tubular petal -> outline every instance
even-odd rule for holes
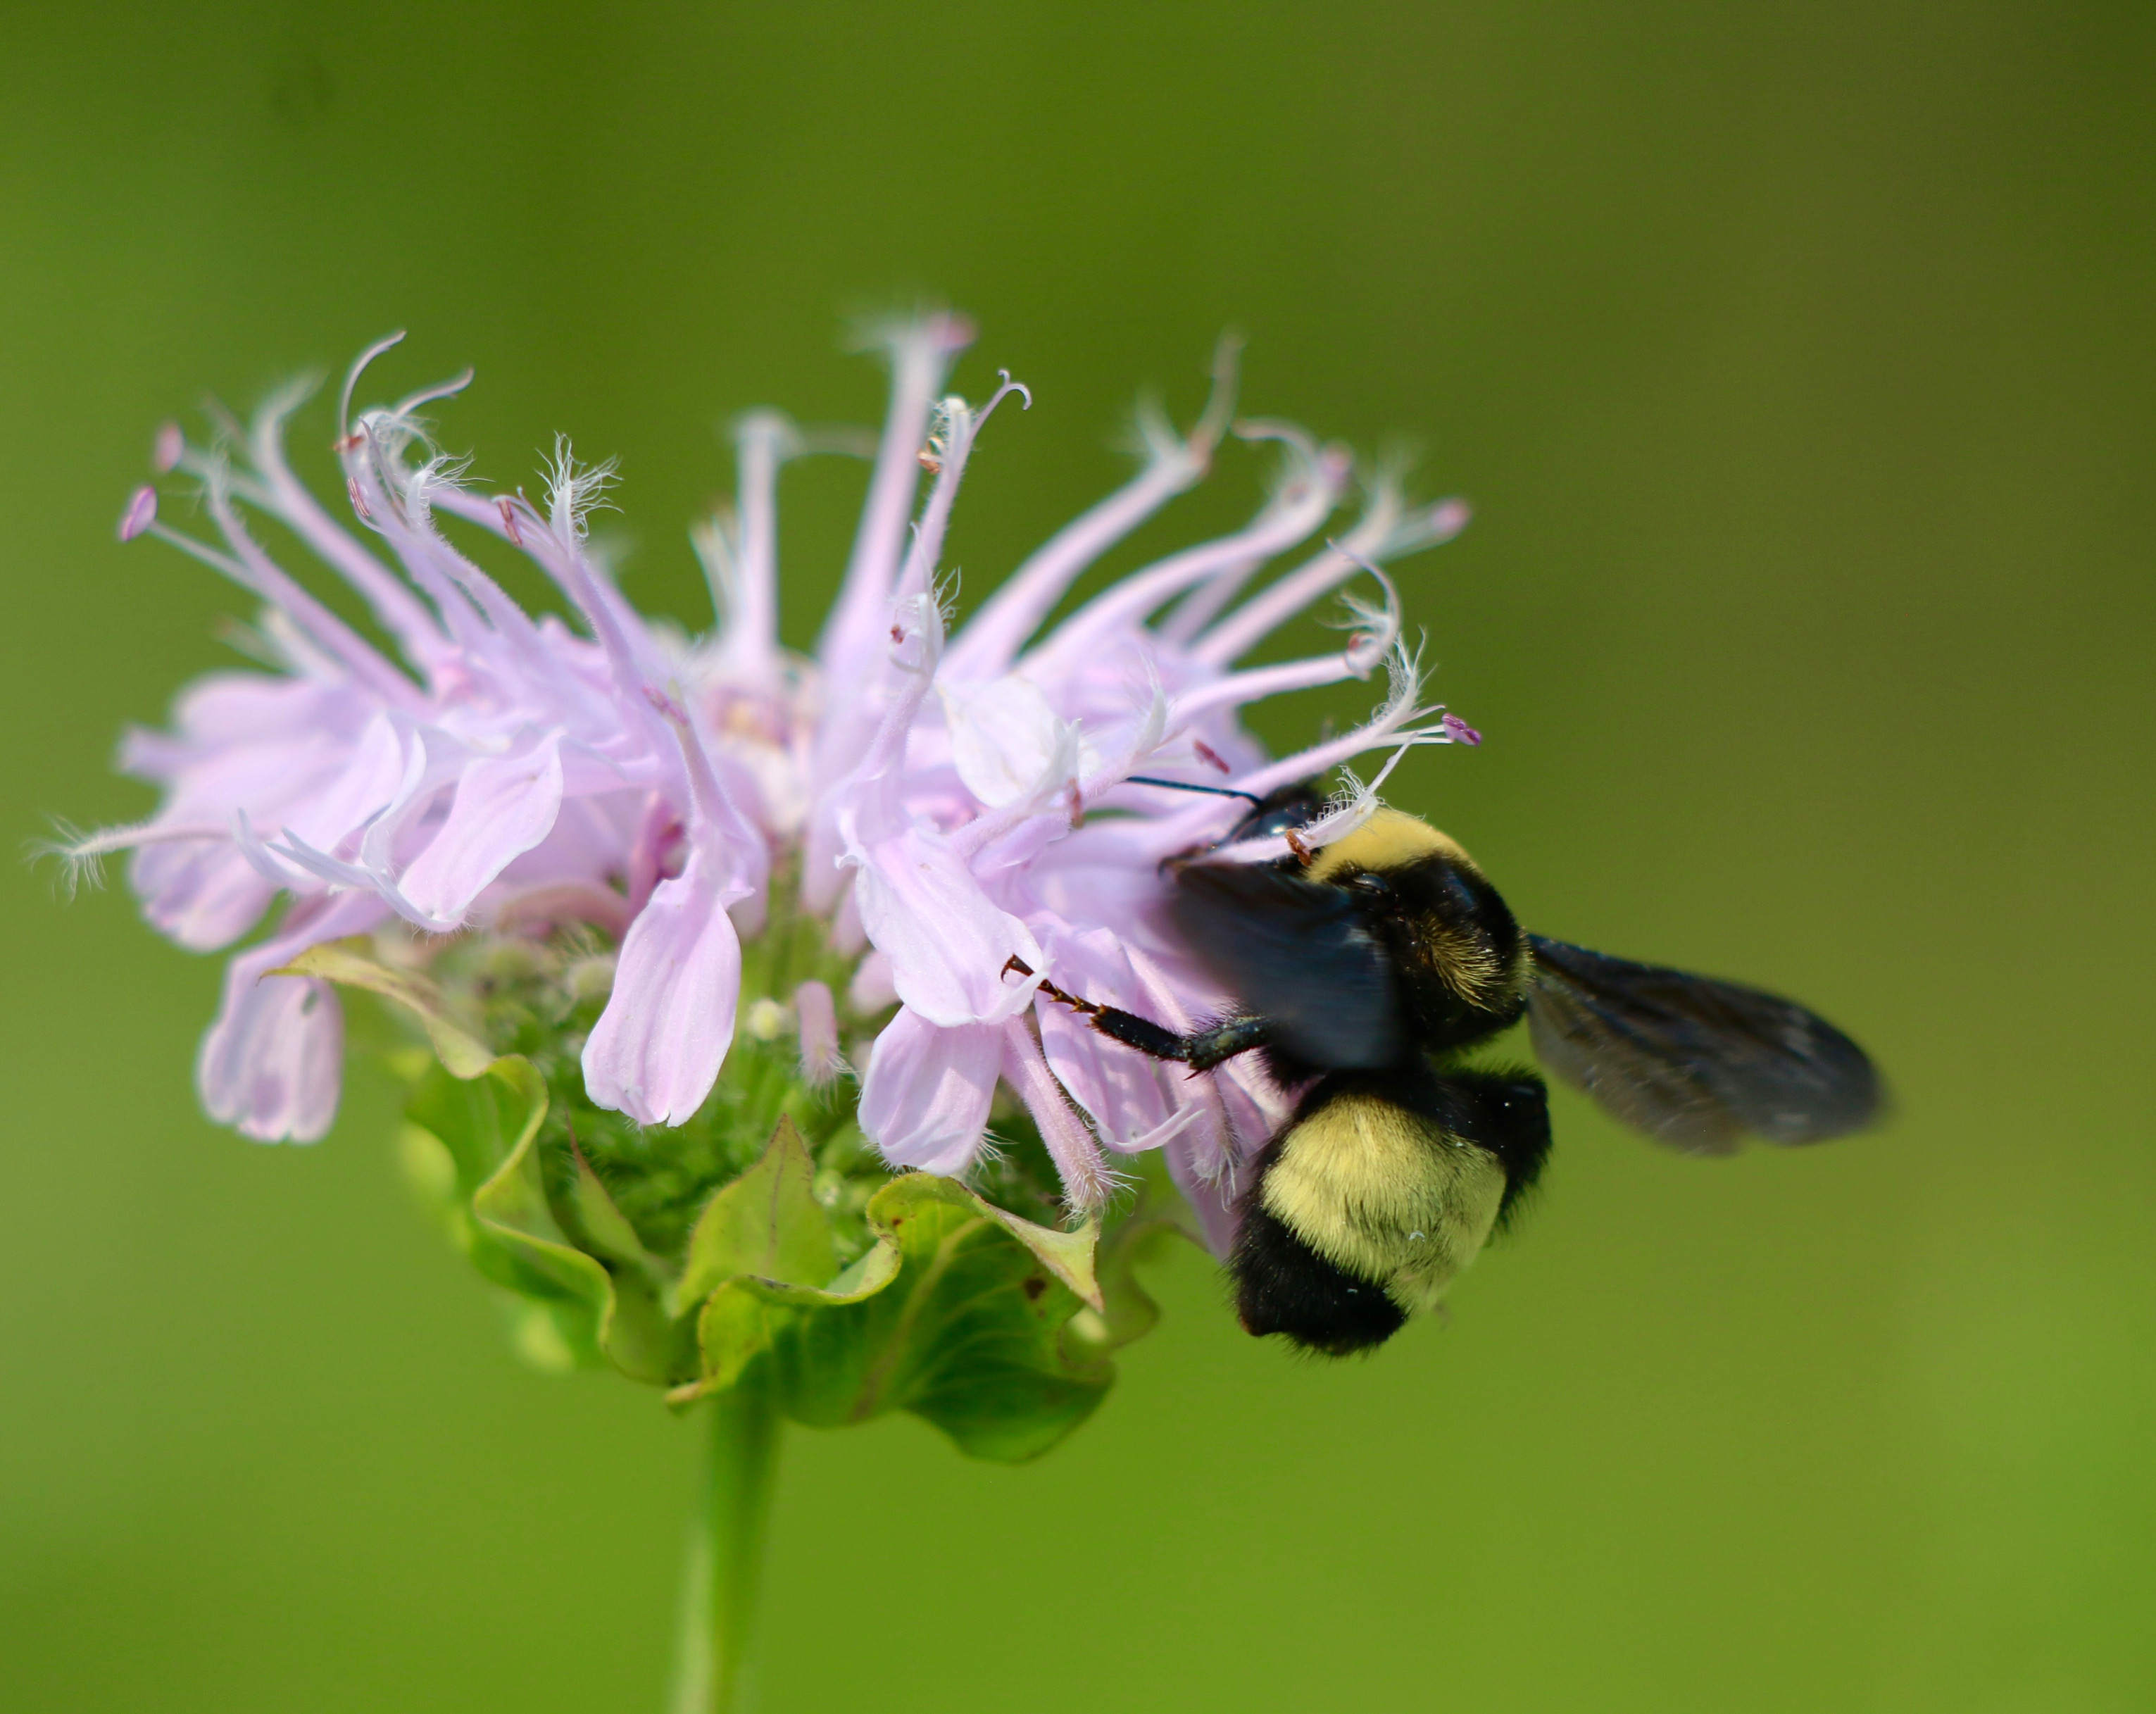
[[[970,341],[970,330],[952,316],[928,316],[902,326],[888,336],[894,370],[891,398],[870,490],[844,583],[819,642],[818,653],[827,670],[838,675],[858,670],[875,659],[884,610],[893,592],[903,543],[904,526],[916,487],[930,408],[951,357]]]
[[[1047,961],[1023,921],[993,904],[971,870],[941,839],[920,829],[911,829],[864,852],[856,861],[855,898],[867,937],[889,958],[896,993],[909,1008],[929,1023],[945,1027],[1002,1022],[1030,1003],[1031,983],[1003,977],[1005,967],[1014,957],[1043,974]]]
[[[1117,1183],[1091,1133],[1079,1117],[1043,1057],[1041,1048],[1023,1019],[1013,1019],[1002,1027],[1003,1073],[1024,1101],[1064,1184],[1066,1201],[1075,1213],[1089,1214],[1105,1207]]]
[[[793,997],[802,1072],[813,1086],[830,1083],[847,1068],[841,1052],[835,1000],[827,984],[813,979],[798,986]]]
[[[1240,342],[1224,337],[1216,349],[1211,394],[1199,423],[1188,439],[1177,437],[1164,423],[1147,426],[1147,462],[1129,484],[1066,526],[1026,560],[992,596],[953,644],[954,670],[966,676],[992,677],[1007,670],[1073,582],[1104,553],[1167,503],[1204,477],[1214,445],[1233,412]]]
[[[679,1124],[694,1114],[712,1088],[732,1040],[741,973],[741,947],[725,906],[730,901],[709,852],[693,848],[681,874],[660,885],[630,926],[617,962],[613,993],[583,1052],[582,1063],[588,1093],[596,1103],[624,1111],[644,1125]]]
[[[862,1130],[893,1165],[947,1174],[961,1173],[972,1163],[983,1137],[1002,1055],[1001,1031],[997,1025],[937,1026],[903,1007],[877,1038],[871,1049],[858,1113]]]
[[[1021,676],[1011,675],[981,685],[940,684],[938,688],[955,764],[962,781],[976,798],[991,808],[1004,808],[1034,793],[1064,749],[1069,728],[1040,687]],[[1098,759],[1082,739],[1077,741],[1081,773],[1097,766]]]
[[[1455,500],[1413,511],[1405,510],[1396,487],[1383,481],[1374,493],[1364,516],[1348,535],[1302,567],[1265,589],[1205,633],[1193,647],[1194,655],[1210,666],[1224,667],[1240,657],[1275,629],[1373,562],[1380,562],[1449,541],[1466,526],[1466,508]]]
[[[1040,995],[1034,1009],[1043,1051],[1050,1070],[1111,1147],[1127,1152],[1158,1145],[1178,1109],[1164,1085],[1164,1068],[1142,1055],[1132,1052],[1092,1029],[1084,1019]],[[1097,928],[1058,936],[1054,942],[1060,982],[1097,1003],[1144,1011],[1145,1004],[1117,935],[1111,929]]]
[[[446,820],[400,878],[400,890],[418,910],[438,920],[460,920],[478,895],[513,859],[538,844],[552,829],[562,802],[562,778],[559,734],[549,734],[522,756],[475,760],[460,775]]]
[[[387,914],[378,901],[363,895],[351,895],[323,904],[297,905],[276,936],[231,960],[226,972],[221,1010],[203,1040],[196,1066],[198,1092],[208,1116],[259,1141],[311,1142],[326,1135],[336,1112],[341,1085],[343,1034],[341,1011],[333,987],[317,979],[268,975],[313,945],[362,931]]]

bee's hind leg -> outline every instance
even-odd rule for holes
[[[1265,1034],[1262,1019],[1241,1016],[1187,1036],[1122,1008],[1103,1006],[1073,995],[1044,979],[1039,988],[1048,998],[1085,1016],[1096,1030],[1152,1058],[1189,1065],[1197,1071],[1209,1070],[1230,1057],[1265,1044]],[[1004,971],[1029,977],[1034,972],[1019,959],[1012,957]]]
[[[1185,1051],[1182,1056],[1198,1072],[1209,1070],[1230,1058],[1268,1044],[1269,1034],[1263,1019],[1246,1015],[1235,1017],[1183,1039]]]

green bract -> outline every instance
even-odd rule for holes
[[[576,1052],[607,989],[605,949],[575,930],[541,941],[469,940],[436,957],[425,972],[403,966],[400,943],[356,941],[317,946],[289,968],[386,998],[425,1039],[388,1056],[410,1085],[400,1149],[408,1175],[451,1239],[511,1304],[516,1347],[541,1367],[605,1366],[665,1390],[670,1404],[752,1392],[783,1416],[810,1427],[839,1427],[904,1409],[937,1425],[969,1455],[1012,1462],[1043,1453],[1092,1413],[1113,1379],[1111,1351],[1149,1329],[1156,1313],[1134,1278],[1131,1262],[1143,1240],[1174,1223],[1150,1206],[1163,1198],[1150,1178],[1127,1214],[1068,1230],[1055,1226],[1055,1178],[1035,1141],[1020,1137],[983,1179],[995,1200],[951,1178],[887,1172],[854,1125],[851,1083],[810,1087],[799,1075],[789,1031],[764,1040],[745,1027],[711,1098],[686,1126],[646,1131],[584,1099]],[[755,949],[770,987],[824,974],[820,931],[780,922]]]

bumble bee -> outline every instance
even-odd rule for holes
[[[1106,1034],[1141,1052],[1205,1070],[1241,1052],[1260,1053],[1276,1081],[1302,1092],[1291,1116],[1256,1157],[1229,1265],[1244,1327],[1335,1356],[1375,1347],[1440,1296],[1532,1188],[1551,1147],[1545,1085],[1532,1071],[1471,1069],[1460,1057],[1526,1016],[1535,1053],[1548,1069],[1625,1124],[1686,1153],[1727,1154],[1748,1136],[1784,1146],[1825,1140],[1862,1128],[1879,1114],[1883,1090],[1873,1064],[1850,1038],[1804,1007],[1750,988],[1611,957],[1523,931],[1495,888],[1459,844],[1419,818],[1387,808],[1314,851],[1296,836],[1323,804],[1303,786],[1262,799],[1224,843],[1285,834],[1291,854],[1274,863],[1224,862],[1208,852],[1173,861],[1168,917],[1179,937],[1238,1003],[1235,1014],[1190,1034],[1043,986]]]

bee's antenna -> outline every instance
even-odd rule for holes
[[[1256,795],[1245,791],[1194,783],[1180,782],[1155,777],[1132,776],[1127,777],[1126,783],[1142,785],[1214,795],[1222,795],[1243,798],[1255,805],[1261,805],[1264,800]]]

